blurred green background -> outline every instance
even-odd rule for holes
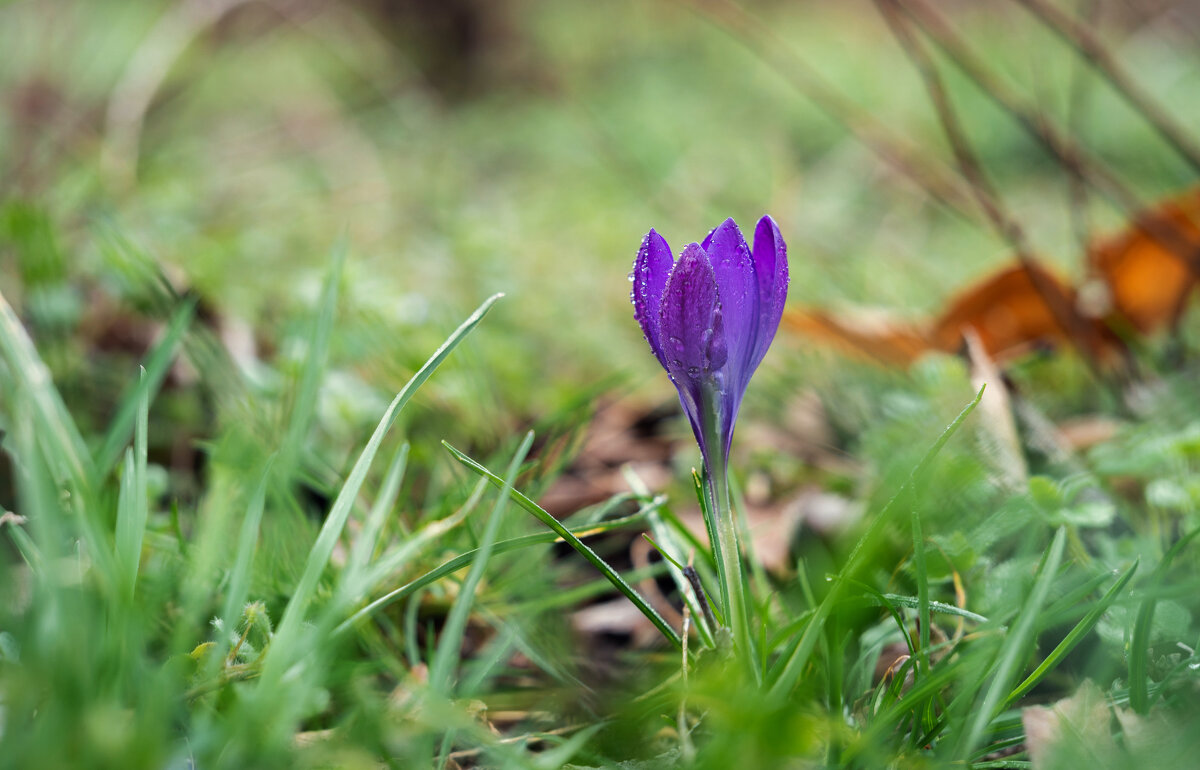
[[[765,212],[776,218],[792,249],[792,302],[887,307],[912,315],[932,310],[966,281],[1007,260],[1007,248],[986,229],[952,216],[818,109],[792,84],[802,61],[929,161],[950,158],[920,80],[869,2],[764,2],[482,2],[10,2],[0,5],[0,281],[40,337],[72,329],[101,335],[97,292],[127,313],[132,290],[117,252],[141,252],[160,266],[177,290],[198,296],[212,316],[248,328],[266,359],[302,355],[286,346],[288,324],[313,305],[335,241],[344,237],[351,253],[333,363],[348,374],[349,401],[393,391],[450,324],[492,291],[510,295],[473,350],[486,366],[463,361],[458,385],[480,406],[476,428],[551,411],[574,396],[579,384],[621,372],[649,378],[655,368],[630,317],[625,276],[642,233],[655,226],[677,250],[729,215],[746,225]],[[1051,117],[1065,122],[1150,200],[1187,185],[1192,173],[1059,40],[1012,2],[939,4],[989,62]],[[1078,274],[1080,248],[1071,223],[1069,185],[1058,166],[1005,115],[946,66],[955,101],[982,158],[1039,249],[1068,272]],[[1092,4],[1119,57],[1186,126],[1200,122],[1200,75],[1190,17],[1148,4]],[[1110,229],[1122,220],[1102,204],[1093,204],[1089,226]],[[650,398],[669,400],[669,384],[654,376]]]
[[[695,510],[688,469],[698,461],[674,395],[632,318],[626,277],[643,234],[654,226],[678,251],[730,215],[748,230],[761,214],[773,215],[790,247],[791,306],[884,308],[909,319],[932,315],[971,280],[1011,261],[1010,247],[972,215],[954,214],[810,99],[816,79],[925,166],[950,170],[951,154],[913,63],[869,2],[447,0],[0,1],[0,292],[19,314],[101,469],[76,518],[61,516],[54,494],[36,500],[60,528],[35,545],[66,555],[96,527],[99,554],[133,495],[116,466],[133,422],[101,439],[119,407],[133,407],[137,367],[189,300],[198,310],[163,390],[151,399],[144,549],[127,550],[140,604],[126,618],[94,598],[112,588],[26,567],[22,522],[11,523],[0,671],[29,731],[0,734],[24,751],[112,764],[191,767],[192,753],[235,767],[269,723],[278,766],[290,766],[295,733],[339,729],[362,766],[434,756],[445,726],[406,701],[459,592],[456,579],[435,580],[420,599],[386,607],[343,639],[312,644],[329,664],[257,688],[254,656],[235,652],[210,693],[171,667],[222,633],[207,626],[229,584],[236,543],[258,556],[243,588],[254,618],[280,620],[308,563],[317,565],[307,589],[321,623],[478,546],[479,516],[445,534],[439,522],[462,504],[474,481],[437,443],[444,439],[503,469],[526,428],[539,434],[518,487],[537,498],[573,458],[596,405],[627,399],[611,421],[592,420],[611,448],[583,453],[625,492],[622,463],[646,458],[682,516]],[[1011,366],[1023,434],[1002,447],[1009,405],[965,424],[918,495],[930,563],[914,567],[911,532],[893,522],[870,536],[871,561],[853,567],[867,588],[966,604],[1005,623],[1017,617],[1055,527],[1070,533],[1069,556],[1038,629],[1002,648],[1015,673],[1041,640],[1041,655],[1080,621],[1082,602],[1140,557],[1144,568],[1094,638],[1032,698],[1062,698],[1092,676],[1115,702],[1130,699],[1125,659],[1136,608],[1149,607],[1140,651],[1159,668],[1135,681],[1194,714],[1195,583],[1180,581],[1161,602],[1178,622],[1149,649],[1156,592],[1177,534],[1195,528],[1200,501],[1194,373],[1177,360],[1139,349],[1140,387],[1093,381],[1073,356],[1043,355]],[[795,537],[794,519],[769,532],[780,562],[756,578],[784,642],[808,630],[793,620],[830,589],[819,576],[838,571],[860,532],[908,478],[926,448],[976,391],[963,360],[935,355],[906,373],[851,364],[783,331],[745,399],[735,475],[759,524],[776,520],[805,493],[834,493],[841,527]],[[677,709],[671,686],[640,702],[619,689],[658,686],[679,659],[575,627],[575,607],[611,589],[566,548],[517,553],[490,563],[461,649],[452,650],[469,686],[434,694],[479,697],[530,731],[627,719],[595,741],[593,757],[624,759],[629,745],[660,747],[662,716]],[[1075,54],[1014,0],[934,2],[999,79],[1103,161],[1148,205],[1194,184],[1194,171]],[[839,735],[868,725],[858,749],[901,752],[923,767],[926,730],[903,714],[871,724],[852,701],[882,686],[874,666],[898,630],[875,604],[839,605],[830,636],[791,701],[771,714],[753,689],[710,693],[712,768],[731,756],[836,756]],[[1082,278],[1084,242],[1125,225],[1126,215],[1074,186],[1059,164],[938,52],[934,57],[976,152],[1036,251],[1072,279]],[[412,463],[397,504],[388,503],[378,550],[420,554],[342,597],[330,595],[348,571],[341,549],[305,562],[332,499],[389,401],[464,317],[495,291],[508,294],[405,410],[382,452],[412,440]],[[1085,19],[1137,81],[1181,126],[1200,126],[1200,19],[1189,2],[1074,0],[1057,5]],[[29,403],[10,362],[0,372],[5,440],[0,505],[16,509],[19,462],[49,478],[55,436],[24,436],[12,405]],[[1126,432],[1065,459],[1039,442],[1050,419],[1099,411],[1120,414]],[[998,635],[967,639],[943,690],[968,693],[946,734],[961,736]],[[274,471],[261,528],[236,537],[256,487]],[[472,704],[451,710],[479,746],[494,739]],[[628,537],[619,534],[600,548],[630,574]],[[56,635],[48,619],[60,602],[81,611]],[[545,530],[513,512],[504,538]],[[575,675],[617,685],[578,697]],[[1030,466],[1004,478],[1005,450]],[[174,705],[162,713],[143,707],[150,694]],[[377,461],[365,489],[386,488]],[[570,515],[596,499],[565,496]],[[329,279],[344,248],[344,280]],[[1177,561],[1194,578],[1195,552]],[[339,764],[316,751],[310,765]]]

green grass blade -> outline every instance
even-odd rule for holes
[[[914,506],[910,514],[913,545],[913,560],[917,587],[919,635],[917,653],[917,662],[914,672],[917,677],[923,675],[929,664],[928,653],[930,642],[930,598],[925,553],[925,543],[921,523],[919,508]]]
[[[504,484],[486,524],[470,568],[442,630],[435,655],[429,670],[429,683],[435,692],[450,694],[451,669],[459,663],[463,635],[479,583],[491,557],[501,522],[510,500],[511,493],[521,466],[533,443],[534,433],[528,432],[511,461],[504,478]]]
[[[587,727],[559,745],[539,753],[534,760],[534,767],[538,770],[554,770],[563,766],[585,747],[588,741],[603,728],[608,725],[604,721]]]
[[[92,459],[74,421],[70,416],[54,384],[50,373],[16,314],[4,297],[0,293],[0,350],[18,387],[27,392],[38,439],[57,484],[71,483],[78,492],[88,489],[93,469]]]
[[[670,574],[678,592],[691,612],[693,622],[702,643],[708,647],[715,647],[715,640],[706,615],[690,582],[683,573],[685,546],[679,542],[676,532],[667,525],[662,514],[665,509],[656,506],[657,510],[649,514],[649,522],[652,532],[657,541],[650,542],[671,565]],[[652,497],[650,490],[643,481],[628,465],[622,469],[623,476],[635,494],[643,501],[649,501]],[[703,547],[693,539],[693,549],[703,551]],[[706,605],[708,597],[703,597]]]
[[[265,506],[266,493],[271,470],[271,461],[268,461],[242,523],[237,542],[237,550],[233,567],[231,572],[222,613],[225,629],[235,628],[243,606],[248,596],[251,568]]]
[[[960,617],[979,623],[989,623],[988,617],[942,602],[934,601],[928,601],[928,607],[931,612]],[[920,605],[920,598],[889,593],[880,593],[880,597],[896,605],[916,610]]]
[[[779,672],[770,688],[770,695],[778,699],[790,693],[798,681],[819,638],[826,619],[840,598],[849,577],[862,566],[870,552],[868,546],[873,544],[891,518],[891,514],[899,502],[906,499],[942,448],[981,401],[986,384],[944,430],[927,451],[900,488],[879,513],[851,551],[844,566],[835,579],[832,588],[819,605],[812,620],[804,626],[801,637],[787,658],[775,668]]]
[[[189,326],[195,312],[195,302],[188,302],[176,311],[169,322],[163,336],[146,358],[144,372],[135,386],[121,398],[116,415],[112,421],[97,454],[95,471],[98,478],[106,476],[120,459],[122,449],[129,440],[140,405],[144,400],[148,403],[158,391],[174,359],[176,351]]]
[[[1121,592],[1136,572],[1140,562],[1136,561],[1118,578],[1101,599],[1071,630],[1023,682],[1012,691],[1005,700],[1005,706],[1011,704],[1031,689],[1069,653],[1096,625],[1107,610],[1116,600]]]
[[[669,572],[677,590],[692,614],[693,623],[704,646],[715,647],[715,638],[692,586],[684,574],[680,565],[684,560],[680,558],[682,554],[682,549],[675,537],[674,533],[658,515],[651,515],[649,521],[651,529],[657,539],[652,544],[671,565]]]
[[[360,581],[364,593],[368,592],[386,578],[399,570],[428,544],[457,526],[469,517],[482,498],[487,488],[486,480],[481,479],[461,508],[452,515],[424,526],[395,548],[382,555],[368,570]]]
[[[679,635],[646,600],[597,554],[553,517],[534,502],[517,490],[511,490],[511,496],[519,505],[552,530],[594,566],[653,623],[665,637],[677,647],[682,647],[682,641]],[[444,445],[452,455],[467,467],[485,477],[496,486],[502,486],[504,481],[486,468],[455,448],[443,441]]]
[[[291,478],[306,437],[311,427],[316,411],[322,375],[327,364],[329,345],[346,255],[346,244],[344,239],[339,239],[332,250],[332,264],[324,284],[310,338],[311,344],[296,382],[292,406],[275,467],[285,481]]]
[[[348,596],[356,596],[370,589],[369,581],[363,581],[369,563],[377,547],[380,534],[387,517],[394,507],[404,475],[409,455],[409,445],[406,441],[396,453],[389,467],[376,499],[353,545],[348,562],[342,576],[340,589]]]
[[[138,567],[139,535],[136,530],[135,493],[134,487],[135,475],[133,453],[132,449],[126,448],[119,488],[115,540],[115,555],[119,584],[119,593],[126,601],[131,601]]]
[[[358,541],[352,551],[353,563],[359,565],[367,564],[376,547],[378,539],[388,515],[394,508],[406,470],[410,450],[410,446],[406,441],[397,452],[385,476],[384,481],[365,522]]]
[[[116,551],[115,555],[120,593],[127,602],[133,601],[140,560],[149,514],[149,505],[147,485],[148,431],[148,411],[149,391],[140,390],[141,394],[137,404],[133,448],[126,452],[118,499],[118,513],[116,525]],[[142,368],[140,380],[146,381],[146,371]]]
[[[878,605],[885,609],[895,622],[900,633],[911,655],[916,655],[918,651],[918,645],[912,638],[908,625],[897,606],[905,606],[912,610],[920,607],[920,601],[913,601],[909,603],[893,601],[890,595],[886,595],[879,591],[869,584],[856,580],[851,579],[851,584],[861,589],[864,593],[863,599],[867,601]]]
[[[1042,615],[1043,628],[1067,622],[1059,618],[1074,619],[1079,613],[1080,607],[1087,603],[1088,598],[1106,582],[1112,575],[1103,573],[1093,576],[1060,596],[1046,608]]]
[[[43,559],[40,550],[34,542],[29,533],[25,531],[23,524],[16,520],[11,520],[3,523],[0,527],[5,528],[22,559],[36,577],[44,567]]]
[[[401,600],[449,575],[471,565],[477,551],[473,549],[457,556],[404,585],[372,601],[339,626],[334,633],[341,633],[373,614],[383,607]],[[647,515],[661,504],[660,500],[627,517],[571,529],[572,534],[579,538],[610,531],[644,521]],[[556,532],[541,532],[496,542],[493,553],[499,554],[532,546],[557,543],[562,539]]]
[[[299,582],[285,609],[264,668],[263,682],[269,685],[278,680],[291,661],[292,648],[306,611],[371,465],[387,432],[401,411],[416,391],[469,333],[478,325],[489,310],[504,295],[498,294],[489,298],[474,311],[412,377],[390,404],[338,494],[311,550]]]
[[[494,611],[502,614],[529,615],[572,606],[578,607],[584,602],[594,598],[609,595],[613,590],[611,584],[601,576],[593,580],[531,599],[509,602],[494,602],[489,605]],[[656,563],[630,569],[625,576],[629,582],[634,583],[655,578],[667,574],[668,565],[664,560]]]
[[[1145,715],[1149,711],[1150,705],[1149,676],[1148,668],[1149,648],[1154,614],[1157,604],[1156,590],[1162,583],[1173,560],[1200,532],[1200,528],[1195,528],[1174,544],[1163,557],[1145,590],[1147,594],[1139,608],[1130,642],[1129,661],[1129,670],[1130,704],[1136,713]]]
[[[693,468],[692,474],[693,485],[701,512],[701,518],[705,524],[709,547],[700,549],[709,554],[713,561],[715,568],[720,597],[720,613],[726,618],[729,606],[728,583],[726,579],[726,571],[728,567],[716,545],[719,541],[719,536],[717,530],[717,517],[711,514],[716,502],[710,499],[709,485],[705,483],[701,474]]]
[[[990,723],[1005,702],[1005,695],[1034,634],[1037,619],[1061,563],[1067,538],[1066,528],[1060,526],[1040,566],[1039,572],[1029,596],[999,651],[994,676],[981,702],[971,708],[970,722],[965,732],[961,734],[956,753],[961,759],[970,756]]]

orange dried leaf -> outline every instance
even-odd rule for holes
[[[1196,277],[1187,263],[1200,252],[1200,187],[1160,204],[1154,209],[1144,214],[1142,223],[1134,223],[1121,232],[1097,242],[1089,248],[1087,259],[1090,273],[1100,280],[1107,289],[1112,312],[1139,332],[1146,334],[1165,326],[1173,326],[1182,314],[1189,296],[1196,283]],[[1162,231],[1175,233],[1179,244],[1162,238]]]
[[[815,308],[785,310],[783,321],[785,327],[807,339],[831,345],[847,353],[887,366],[907,366],[931,349],[929,338],[922,328],[878,312],[834,313]]]
[[[1043,268],[1034,268],[1040,277],[1041,291],[1024,267],[1017,265],[1004,268],[976,282],[955,297],[934,324],[931,335],[934,344],[939,350],[954,351],[961,347],[964,333],[973,328],[986,354],[997,361],[1010,360],[1030,351],[1039,345],[1070,346],[1072,341],[1059,322],[1055,309],[1061,314],[1070,313],[1074,302],[1074,292],[1063,280]],[[1112,343],[1103,340],[1099,327],[1089,323],[1088,332],[1091,339],[1086,341],[1097,353]],[[1053,310],[1051,303],[1058,304]]]

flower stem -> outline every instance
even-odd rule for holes
[[[703,410],[707,418],[703,426],[706,448],[705,457],[711,505],[711,509],[705,512],[714,520],[709,522],[708,530],[715,539],[713,545],[721,579],[726,624],[732,633],[735,650],[738,657],[748,662],[750,653],[748,619],[746,614],[737,526],[729,492],[727,458],[724,451],[724,441],[717,428],[720,423],[715,407]]]

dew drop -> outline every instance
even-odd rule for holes
[[[669,340],[678,353],[682,353],[684,349],[684,344],[681,338],[674,336],[670,336]],[[681,361],[675,361],[676,365],[681,365]]]
[[[630,282],[634,282],[636,277],[634,271],[630,271],[627,276],[627,277]]]
[[[687,369],[687,373],[690,377],[694,378],[698,378],[700,373],[700,369],[694,366]]]

